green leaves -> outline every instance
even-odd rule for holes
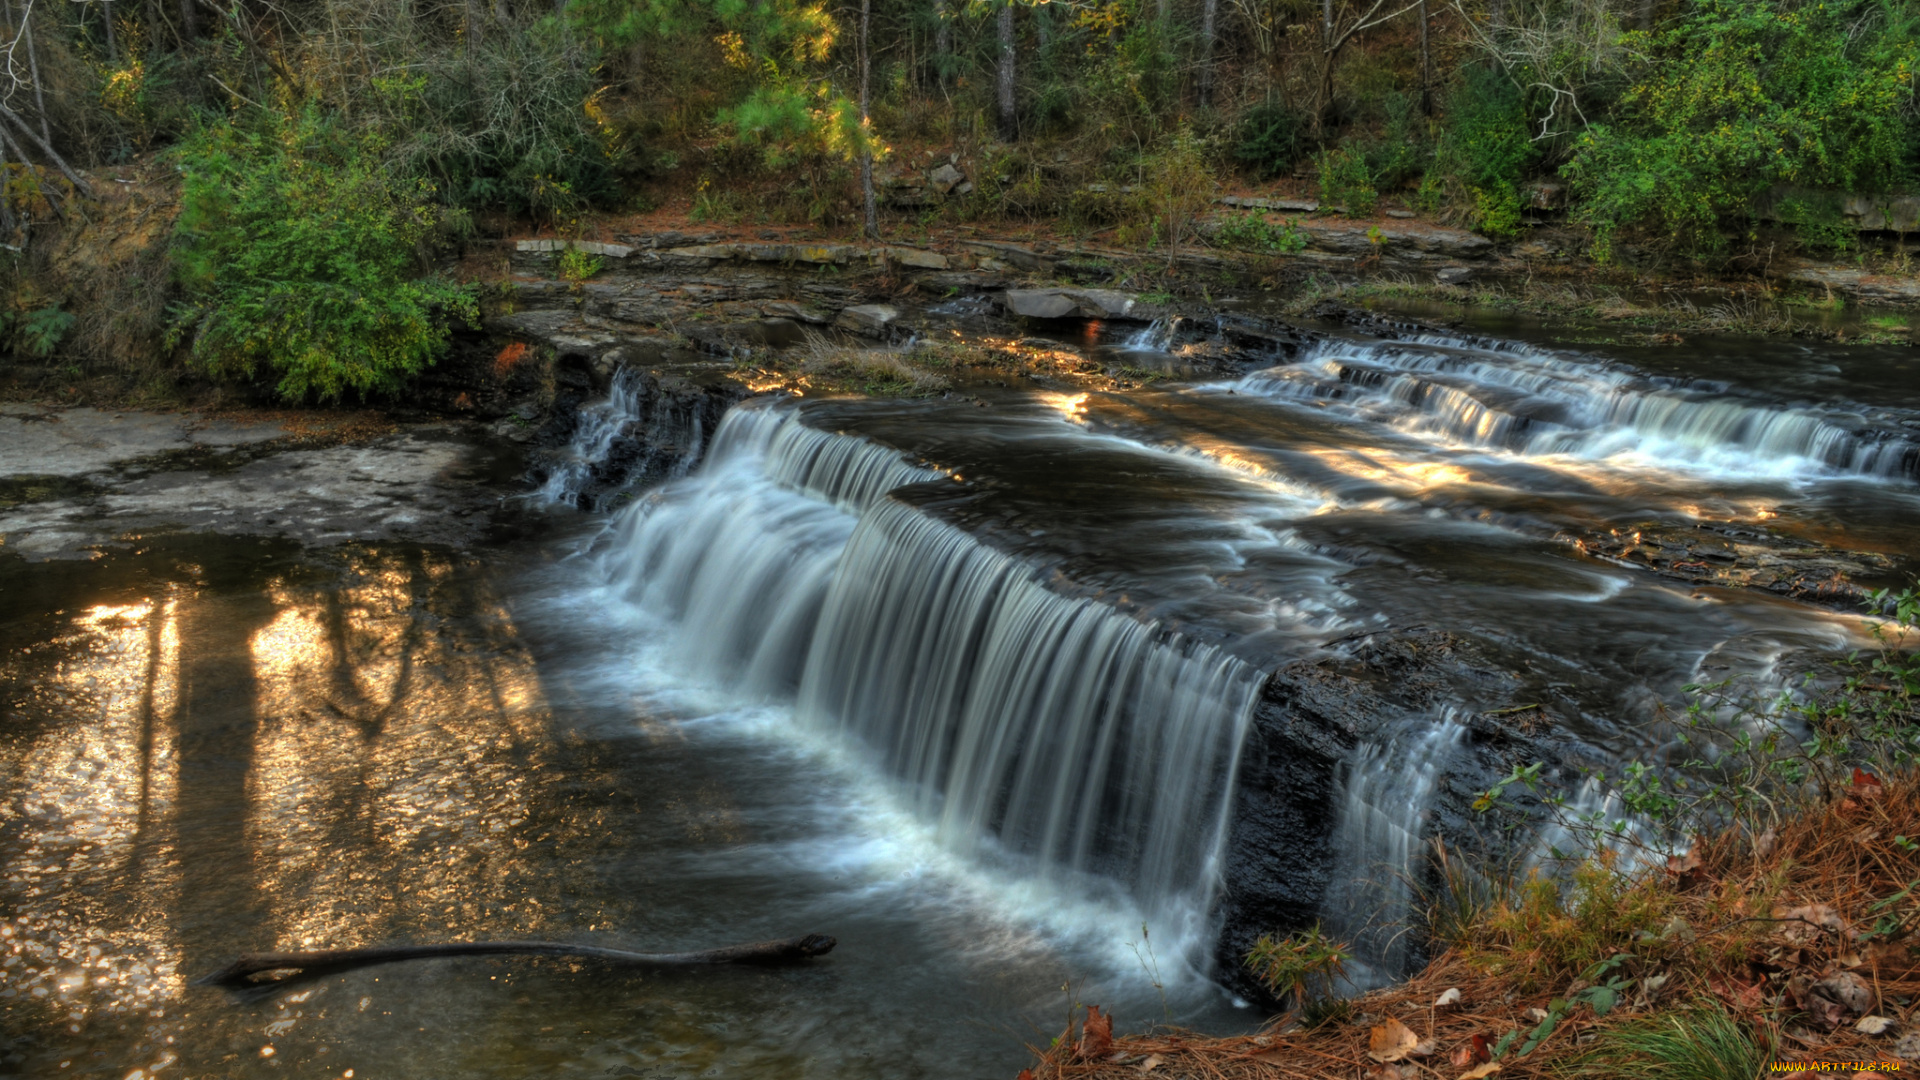
[[[184,178],[183,209],[175,230],[177,272],[188,300],[175,308],[170,342],[188,342],[193,359],[218,378],[252,379],[261,368],[276,376],[276,393],[287,400],[335,400],[346,394],[391,393],[438,356],[447,338],[446,315],[472,322],[478,309],[468,290],[434,278],[416,279],[419,251],[430,244],[439,218],[430,185],[386,172],[365,138],[352,137],[326,113],[311,107],[293,115],[271,114],[245,127],[229,119],[206,124],[191,134],[178,152]]]
[[[1894,19],[1871,0],[1797,7],[1764,0],[1704,0],[1664,31],[1634,36],[1645,55],[1610,125],[1593,125],[1577,141],[1565,170],[1582,202],[1580,213],[1597,232],[1596,255],[1606,260],[1617,232],[1633,226],[1666,233],[1688,254],[1710,254],[1725,246],[1725,221],[1753,216],[1756,201],[1777,184],[1878,191],[1895,180],[1900,169],[1920,40],[1910,23]]]

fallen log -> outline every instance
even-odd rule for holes
[[[729,964],[781,965],[806,960],[829,953],[838,942],[831,936],[814,934],[790,939],[752,943],[694,952],[644,953],[573,943],[532,941],[460,942],[282,953],[244,953],[226,967],[199,980],[199,984],[244,988],[279,982],[289,978],[408,960],[463,956],[536,955],[585,957],[630,966],[671,967]]]

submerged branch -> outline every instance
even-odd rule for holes
[[[200,984],[245,988],[278,982],[297,974],[312,974],[409,960],[461,956],[506,955],[578,956],[634,966],[672,967],[729,964],[787,964],[828,954],[838,944],[832,936],[812,934],[790,939],[760,942],[692,952],[668,953],[643,953],[574,943],[531,941],[459,942],[284,953],[244,953],[230,965],[199,980]]]

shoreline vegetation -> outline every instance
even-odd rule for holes
[[[77,381],[107,370],[136,385],[190,382],[283,401],[392,400],[499,296],[491,244],[528,235],[581,239],[646,217],[746,234],[797,229],[815,241],[1051,236],[1095,243],[1161,267],[1158,289],[1209,297],[1222,283],[1205,265],[1295,296],[1340,285],[1383,303],[1415,301],[1606,319],[1652,333],[1778,333],[1829,326],[1848,340],[1911,342],[1912,330],[1897,311],[1848,320],[1798,315],[1855,302],[1920,306],[1910,241],[1920,230],[1920,8],[1911,0],[1227,0],[1090,0],[1084,3],[928,0],[500,0],[424,10],[339,0],[144,5],[10,0],[0,11],[8,84],[0,110],[0,357]]]

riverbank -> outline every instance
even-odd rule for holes
[[[488,315],[486,333],[456,332],[453,350],[406,391],[404,408],[459,414],[475,386],[450,387],[447,371],[498,352],[498,316],[598,295],[594,286],[636,262],[688,277],[669,302],[610,314],[713,353],[738,345],[705,332],[731,315],[726,281],[795,267],[835,277],[822,299],[854,290],[868,303],[920,303],[1064,286],[1118,291],[1151,300],[1138,311],[1205,317],[1253,306],[1271,314],[1310,319],[1328,301],[1447,324],[1516,315],[1554,323],[1568,341],[1679,347],[1698,334],[1775,337],[1899,346],[1914,343],[1920,284],[1895,253],[1830,263],[1785,257],[1716,274],[1686,267],[1626,269],[1592,263],[1579,232],[1549,221],[1514,240],[1498,241],[1397,208],[1358,218],[1309,200],[1244,194],[1219,196],[1196,217],[1195,237],[1173,251],[1124,243],[1123,230],[1079,228],[1064,220],[894,221],[881,242],[863,240],[856,230],[759,223],[745,212],[716,215],[678,197],[645,214],[589,214],[570,221],[563,232],[507,218],[491,218],[434,272],[471,289]],[[12,335],[14,351],[0,374],[0,398],[117,407],[255,407],[272,403],[268,386],[212,380],[166,333],[175,290],[170,248],[180,201],[178,175],[150,161],[96,172],[84,217],[39,231],[17,267],[13,307],[42,330]],[[826,328],[844,305],[801,305],[782,316],[804,328]],[[835,384],[848,391],[887,380],[842,379]]]
[[[1920,1059],[1920,953],[1913,934],[1920,863],[1908,838],[1920,831],[1920,782],[1911,772],[1883,779],[1858,771],[1831,799],[1800,807],[1759,835],[1737,830],[1696,840],[1690,851],[1634,873],[1615,860],[1584,866],[1564,889],[1538,882],[1478,884],[1464,867],[1442,874],[1449,892],[1433,897],[1424,922],[1441,954],[1406,981],[1342,1002],[1316,1000],[1256,1033],[1222,1038],[1168,1031],[1114,1036],[1111,1021],[1087,1013],[1043,1050],[1020,1080],[1114,1080],[1141,1076],[1246,1080],[1542,1078],[1666,1075],[1725,1078],[1895,1071]]]

